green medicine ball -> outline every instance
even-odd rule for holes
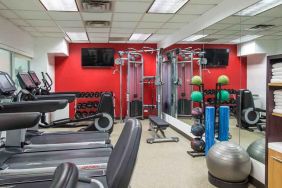
[[[224,75],[222,75],[218,77],[218,83],[219,83],[224,85],[229,84],[229,80],[228,76]]]
[[[191,100],[194,102],[201,102],[203,100],[203,96],[201,92],[197,91],[193,91],[191,94]]]
[[[191,83],[194,85],[201,85],[202,84],[202,80],[200,76],[193,76],[192,79]]]
[[[228,101],[230,96],[229,92],[225,90],[222,90],[220,91],[221,95],[221,100],[218,98],[220,98],[219,91],[217,94],[217,99],[223,102],[224,101]]]

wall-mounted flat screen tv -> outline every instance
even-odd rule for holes
[[[207,66],[210,67],[219,67],[228,66],[229,60],[229,49],[204,49],[205,53],[204,57],[207,59]]]
[[[107,67],[114,66],[114,53],[115,53],[114,49],[110,48],[82,48],[81,52],[82,56],[81,58],[82,66],[85,67]]]

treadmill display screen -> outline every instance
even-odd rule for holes
[[[20,75],[22,79],[22,80],[26,86],[28,88],[33,89],[31,88],[36,88],[35,84],[33,82],[28,74],[20,74]]]
[[[0,88],[1,92],[5,93],[8,92],[15,91],[16,89],[13,84],[9,77],[8,76],[4,74],[0,74]]]
[[[37,76],[35,72],[31,71],[30,70],[29,74],[36,85],[40,85],[41,83]]]

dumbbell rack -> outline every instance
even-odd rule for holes
[[[197,89],[202,93],[203,97],[202,101],[200,102],[198,102],[200,106],[201,109],[202,107],[202,114],[199,119],[201,124],[205,123],[204,122],[205,116],[205,97],[204,88],[204,84],[198,85],[191,84],[191,86],[195,86],[199,88]],[[200,157],[205,156],[205,152],[191,151],[187,151],[187,155],[188,153],[191,157],[195,158],[196,157]],[[196,137],[202,139],[203,135],[200,137]]]
[[[101,95],[104,92],[81,92],[78,98],[78,100],[75,109],[75,117],[76,119],[86,117],[88,116],[93,115],[97,112],[97,108],[98,108]]]

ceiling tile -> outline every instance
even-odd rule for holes
[[[37,31],[36,28],[32,27],[21,26],[23,27],[20,28],[26,31],[30,31],[29,32],[31,31],[36,32]]]
[[[160,28],[163,24],[164,23],[152,22],[140,22],[137,28]]]
[[[82,21],[56,21],[57,24],[62,27],[84,27],[84,25]]]
[[[277,26],[282,26],[282,18],[277,18],[269,22],[267,23],[269,24],[273,24]]]
[[[130,29],[118,28],[112,28],[111,31],[113,33],[133,33],[134,29]]]
[[[51,33],[47,32],[49,33],[43,33],[44,36],[49,37],[58,37],[62,38],[65,37],[65,34],[61,32],[49,32]]]
[[[249,19],[249,17],[237,16],[232,16],[228,17],[224,19],[217,23],[226,24],[239,24],[248,19]]]
[[[21,19],[10,19],[10,21],[19,26],[30,26],[30,24],[25,21]]]
[[[138,23],[139,22],[112,22],[112,27],[115,28],[135,28]]]
[[[149,42],[159,42],[163,40],[167,35],[154,34],[150,36],[147,40]]]
[[[111,21],[112,13],[87,13],[83,12],[81,13],[83,20],[88,21],[88,20],[91,21],[97,20],[98,21]]]
[[[43,32],[61,32],[60,28],[56,27],[36,27],[36,30]]]
[[[45,10],[43,6],[42,5],[39,0],[0,0],[1,4],[2,3],[10,9],[17,10]]]
[[[199,17],[201,15],[175,15],[171,20],[170,18],[169,22],[178,22],[187,23],[192,21]]]
[[[86,28],[87,32],[108,32],[106,33],[110,32],[110,28]]]
[[[50,12],[52,11],[48,12],[48,13],[50,16],[51,17],[55,20],[81,20],[81,16],[80,16],[79,12]]]
[[[15,19],[19,18],[13,11],[9,10],[0,10],[0,15],[1,15],[6,18]]]
[[[282,17],[281,13],[282,11],[282,5],[278,6],[262,13],[256,16],[271,17]]]
[[[173,17],[173,14],[145,14],[143,18],[142,17],[142,21],[147,22],[166,22],[171,18]]]
[[[44,35],[40,32],[29,32],[32,36],[37,37],[42,37]]]
[[[0,10],[4,9],[8,9],[8,8],[4,6],[4,5],[0,3]]]
[[[273,40],[282,39],[282,36],[262,36],[264,37],[260,37],[259,40]]]
[[[155,33],[160,34],[172,34],[176,32],[178,30],[174,29],[160,29]]]
[[[82,28],[76,27],[67,27],[63,28],[64,32],[86,32],[85,29],[85,28],[80,27]]]
[[[29,11],[17,10],[16,13],[18,15],[22,18],[25,19],[31,19],[46,20],[50,20],[50,17],[43,11]]]
[[[136,30],[135,28],[135,33],[155,33],[157,29],[156,28],[148,29],[149,28],[145,29],[137,28]]]
[[[243,20],[242,24],[267,24],[268,22],[273,20],[275,18],[267,17],[260,17],[256,16],[252,18],[244,21]]]
[[[151,4],[151,2],[119,2],[119,1],[115,3],[115,12],[119,12],[132,13],[145,13],[149,8]]]
[[[212,30],[217,29],[215,30],[224,29],[231,26],[231,24],[223,24],[217,23],[205,29],[211,29]]]
[[[230,30],[221,30],[221,31],[214,33],[217,35],[231,35],[237,33],[238,33],[238,31]]]
[[[205,29],[201,31],[201,33],[205,34],[209,34],[207,35],[212,34],[218,32],[218,30],[213,30]]]
[[[218,4],[222,2],[224,0],[190,0],[189,3],[194,4]]]
[[[50,20],[26,20],[27,22],[33,26],[38,26],[38,27],[42,26],[43,27],[56,26],[55,22],[54,22]]]
[[[177,29],[182,28],[184,24],[182,23],[173,23],[167,22],[169,23],[165,23],[162,27],[163,28],[173,29]]]
[[[103,37],[101,38],[105,37],[109,37],[109,33],[92,33],[88,32],[88,37],[91,38],[96,38]]]
[[[250,29],[250,28],[255,26],[255,24],[249,25],[244,25],[236,24],[230,27],[224,28],[227,30],[234,30],[241,31]]]
[[[188,3],[187,5],[182,8],[179,12],[179,14],[201,14],[201,15],[208,11],[209,10],[215,7],[215,5],[206,5],[194,4],[190,4]]]
[[[130,37],[131,36],[131,32],[130,34],[128,33],[129,34],[123,33],[110,33],[110,37]]]
[[[124,13],[114,13],[113,20],[114,21],[139,21],[143,15],[144,14],[140,14]]]

